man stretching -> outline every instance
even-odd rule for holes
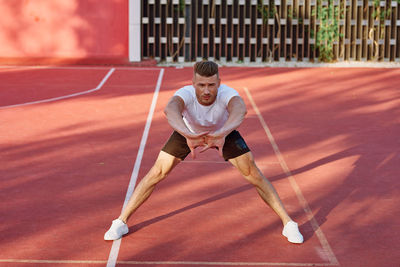
[[[154,165],[137,186],[119,217],[113,221],[111,226],[104,236],[104,240],[115,240],[120,238],[129,231],[126,223],[129,218],[149,197],[158,183],[165,178],[176,165],[185,159],[190,152],[195,157],[195,148],[202,147],[201,153],[210,148],[217,148],[221,156],[237,168],[247,181],[254,185],[260,196],[274,211],[281,219],[284,227],[282,233],[291,243],[303,243],[303,237],[299,231],[298,226],[289,216],[272,184],[266,179],[256,165],[252,153],[239,132],[235,130],[241,125],[247,112],[245,104],[237,91],[225,85],[221,84],[217,64],[209,60],[195,63],[192,84],[179,89],[169,101],[164,111],[166,115],[168,122],[174,131],[169,139],[161,150]]]

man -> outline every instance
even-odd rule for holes
[[[282,221],[284,227],[282,233],[291,243],[303,243],[303,237],[299,231],[297,223],[291,220],[273,186],[264,176],[255,164],[252,153],[236,128],[240,126],[247,112],[246,107],[242,99],[234,89],[220,83],[217,63],[209,61],[203,61],[195,63],[193,76],[192,85],[181,88],[172,97],[164,110],[168,121],[174,131],[169,139],[160,152],[154,165],[137,186],[128,203],[120,215],[118,219],[114,220],[110,228],[105,234],[104,240],[115,240],[120,238],[129,231],[126,223],[129,218],[150,195],[157,184],[167,176],[170,171],[190,153],[195,157],[195,148],[202,147],[201,153],[210,148],[217,148],[221,156],[235,166],[239,171],[250,183],[254,185],[262,199],[272,208]]]

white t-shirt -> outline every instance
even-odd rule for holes
[[[206,106],[199,103],[196,97],[195,89],[192,85],[186,86],[178,90],[174,95],[181,97],[185,103],[185,107],[182,114],[184,122],[191,132],[196,133],[207,131],[215,131],[219,129],[224,125],[228,118],[229,114],[227,110],[227,106],[232,97],[239,96],[237,91],[225,85],[221,84],[218,90],[217,96],[215,101],[212,105]]]

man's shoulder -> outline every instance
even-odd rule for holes
[[[237,91],[235,89],[224,84],[221,84],[219,88],[219,92],[224,93],[230,94],[233,93],[237,93]]]
[[[194,89],[193,85],[188,85],[184,86],[181,88],[180,89],[186,90],[190,90],[190,91],[194,90]]]
[[[195,91],[194,87],[191,85],[186,85],[188,86],[184,86],[177,90],[176,93],[186,92],[187,93],[194,93]]]
[[[193,86],[191,85],[187,85],[177,90],[174,94],[174,96],[178,96],[182,98],[186,104],[190,103],[193,99],[195,95],[195,91]]]

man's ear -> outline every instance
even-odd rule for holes
[[[192,84],[194,85],[196,81],[196,73],[194,73],[192,79]]]

